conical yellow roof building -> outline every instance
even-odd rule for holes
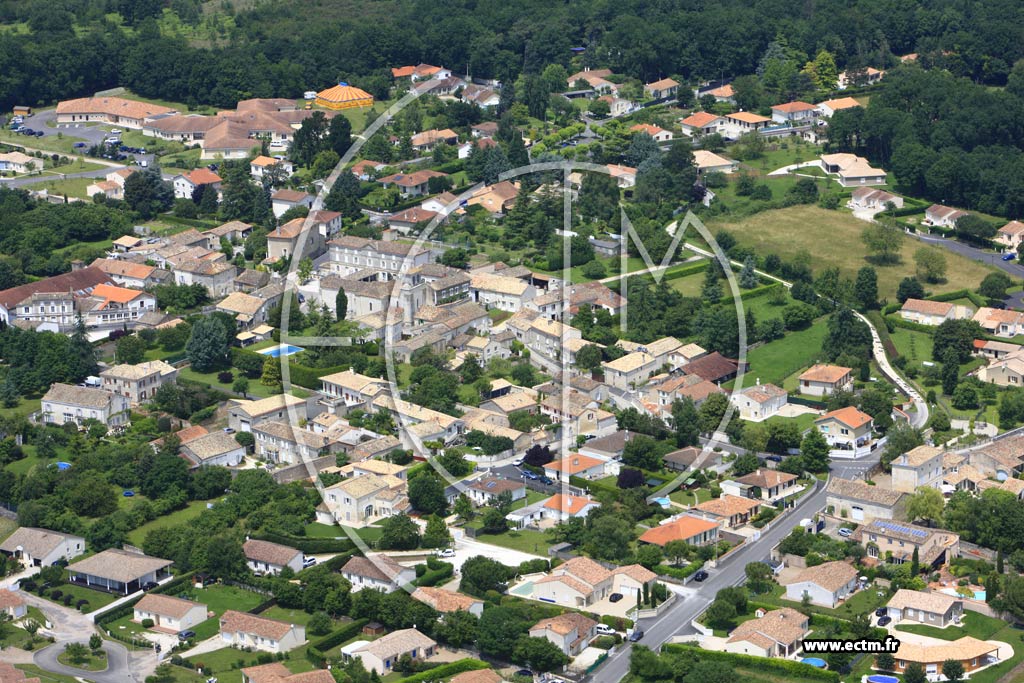
[[[333,110],[373,106],[374,101],[373,96],[361,89],[351,86],[344,82],[339,82],[339,84],[318,93],[315,101],[316,105]]]

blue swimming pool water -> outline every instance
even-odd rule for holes
[[[986,601],[987,596],[986,591],[982,590],[983,591],[974,591],[974,595],[973,599],[977,601],[982,602]],[[943,588],[939,592],[952,596],[957,597],[961,597],[957,590],[953,588]]]
[[[667,508],[671,506],[671,502],[669,498],[662,497],[653,499],[652,501],[663,508]]]
[[[56,465],[59,471],[63,471],[71,468],[71,464],[63,461],[57,461]]]
[[[801,659],[802,663],[806,664],[822,669],[826,668],[827,664],[823,659],[815,657],[806,657]]]
[[[885,675],[871,675],[867,677],[867,683],[899,683],[899,679],[897,677]]]
[[[259,351],[260,354],[267,355],[277,358],[283,355],[288,356],[298,353],[304,350],[303,348],[287,344],[282,344],[275,347]]]

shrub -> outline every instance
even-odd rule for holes
[[[230,371],[222,371],[217,374],[217,381],[223,384],[228,384],[232,383],[234,379],[234,374]]]
[[[143,619],[141,623],[142,627],[148,629],[153,627],[155,622],[151,619],[147,618],[148,619]]]
[[[58,600],[63,596],[63,592],[59,590],[55,589],[50,593],[50,595],[51,599],[56,601],[57,600]]]

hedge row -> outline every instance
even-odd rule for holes
[[[351,639],[360,633],[365,625],[369,623],[369,619],[364,618],[353,621],[330,633],[318,640],[310,642],[306,651],[306,658],[315,666],[322,669],[327,663],[325,652]]]
[[[672,267],[666,270],[663,277],[664,282],[682,278],[691,275],[705,271],[709,266],[710,260],[702,260],[702,261],[687,265]]]
[[[94,623],[101,626],[127,616],[132,615],[134,606],[143,596],[135,598],[98,614],[94,617]],[[166,583],[155,588],[149,592],[160,594],[170,594],[187,585],[191,585],[195,572],[188,572],[177,577]]]
[[[741,291],[740,298],[742,301],[765,296],[770,293],[783,286],[781,283],[773,282],[771,284],[763,285],[749,290]]]
[[[337,539],[300,537],[266,531],[253,535],[255,538],[295,548],[307,554],[316,554],[337,552],[342,553],[354,549],[354,543],[347,538]]]
[[[317,390],[321,388],[320,377],[350,369],[348,365],[343,365],[324,368],[315,368],[302,365],[292,359],[288,365],[289,376],[291,383],[307,388]],[[235,347],[230,350],[232,365],[237,368],[242,369],[257,365],[261,368],[267,357],[252,350]]]
[[[654,569],[657,574],[669,576],[678,579],[685,579],[694,574],[703,567],[704,562],[695,561],[682,568],[674,567],[663,564],[659,565]]]
[[[471,658],[467,658],[425,670],[404,678],[399,679],[398,683],[422,683],[428,681],[435,681],[445,679],[464,672],[491,668],[491,665],[483,661]]]
[[[417,586],[432,587],[451,578],[454,574],[454,568],[452,564],[447,563],[443,563],[444,566],[438,569],[429,569],[416,579],[415,583]]]
[[[725,662],[734,665],[741,665],[754,669],[778,673],[784,676],[792,676],[804,679],[814,679],[831,683],[838,683],[840,679],[838,672],[818,669],[810,665],[790,660],[758,657],[754,656],[707,650],[695,646],[684,644],[665,644],[661,650],[682,654],[691,654],[701,661],[713,660]]]
[[[934,334],[935,326],[926,325],[909,321],[904,319],[901,316],[891,315],[886,318],[888,319],[894,326],[925,333],[930,335]]]
[[[968,298],[975,306],[986,306],[988,303],[986,299],[972,290],[966,289],[957,290],[929,297],[929,300],[943,302],[948,302],[963,298]]]

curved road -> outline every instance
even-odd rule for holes
[[[106,670],[98,672],[88,671],[61,664],[57,659],[58,655],[63,652],[65,645],[70,642],[78,642],[88,645],[88,639],[79,639],[60,641],[36,652],[34,656],[34,661],[36,665],[47,671],[77,678],[85,679],[99,683],[121,683],[138,680],[131,673],[128,662],[128,650],[121,645],[110,641],[104,641],[103,648],[107,655],[108,666]]]

